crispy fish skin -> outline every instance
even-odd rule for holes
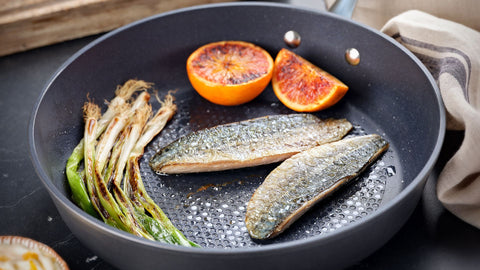
[[[282,161],[294,154],[319,145],[342,139],[352,128],[352,124],[345,119],[330,119],[322,120],[311,114],[291,114],[287,115],[273,115],[216,126],[194,132],[175,141],[160,150],[150,161],[150,165],[155,172],[169,174],[215,171],[240,168],[255,166]]]
[[[349,138],[315,147],[293,156],[282,163],[268,175],[264,181],[257,189],[248,203],[245,221],[247,230],[252,238],[265,239],[274,237],[283,231],[316,203],[342,186],[357,176],[383,152],[388,148],[388,143],[377,134],[368,135]]]

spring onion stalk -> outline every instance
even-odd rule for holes
[[[111,178],[111,175],[115,167],[119,157],[122,152],[123,143],[124,143],[126,135],[129,131],[128,128],[125,128],[122,133],[117,140],[110,156],[108,165],[107,170],[104,176],[107,180]],[[144,91],[136,98],[130,109],[132,114],[136,114],[140,110],[143,108],[152,108],[147,104],[150,98],[150,94],[148,92]],[[108,180],[107,185],[110,188],[111,183]]]
[[[139,161],[143,154],[146,146],[164,127],[168,121],[172,118],[176,111],[176,105],[173,103],[174,99],[170,92],[166,97],[161,107],[153,118],[148,121],[141,136],[129,156],[124,186],[125,193],[129,194],[133,204],[139,209],[145,209],[152,217],[160,222],[171,235],[177,243],[181,245],[198,247],[198,245],[187,239],[171,222],[162,210],[151,198],[146,191],[140,174]]]
[[[107,184],[103,176],[103,173],[113,146],[118,136],[127,124],[133,113],[129,108],[125,108],[123,111],[112,119],[97,145],[95,155],[95,169],[94,180],[95,186],[98,192],[100,204],[105,208],[110,216],[120,229],[145,238],[154,240],[153,238],[141,228],[129,214],[124,213],[108,189]]]
[[[79,166],[84,157],[84,140],[83,138],[74,149],[66,164],[66,173],[68,182],[72,192],[72,198],[75,203],[86,212],[93,216],[98,217],[98,215],[95,208],[90,200],[84,177],[84,173],[78,171]],[[127,102],[135,92],[149,89],[152,85],[149,83],[143,81],[133,80],[128,80],[123,86],[119,86],[115,92],[116,98],[112,99],[107,110],[100,119],[96,121],[97,125],[95,136],[96,139],[101,135],[110,121],[117,113],[116,108]],[[146,101],[148,103],[149,95]]]
[[[152,236],[155,240],[167,243],[177,244],[167,231],[160,223],[149,216],[143,210],[139,211],[134,207],[129,199],[122,190],[121,185],[126,164],[131,151],[139,137],[144,126],[151,113],[151,106],[146,106],[138,109],[135,114],[134,119],[130,125],[125,128],[120,140],[117,143],[119,147],[121,144],[120,154],[115,163],[116,165],[114,170],[110,173],[109,184],[110,189],[124,214],[131,218],[139,228]]]
[[[66,168],[66,172],[67,178],[70,188],[72,192],[72,200],[82,209],[89,214],[95,217],[98,217],[98,214],[90,200],[84,179],[84,173],[79,173],[78,170],[79,165],[84,157],[84,141],[82,138],[82,143],[75,147],[72,153],[67,162]]]
[[[99,172],[103,172],[106,165],[112,149],[119,135],[128,123],[129,119],[133,114],[128,104],[126,104],[119,109],[119,113],[113,118],[102,135],[96,147],[96,166]]]
[[[121,188],[121,183],[128,156],[136,141],[137,140],[142,129],[151,112],[151,107],[148,105],[137,109],[134,116],[132,118],[130,125],[125,128],[121,138],[122,140],[118,142],[121,147],[116,163],[116,165],[108,180],[109,185],[112,193],[121,210],[142,233],[147,234],[157,240],[161,240],[152,235],[143,225],[145,218],[138,217],[141,213],[136,212],[130,201]]]
[[[105,173],[103,176],[104,178],[107,182],[107,186],[110,191],[111,187],[111,181],[110,179],[115,176],[113,174],[119,158],[122,152],[122,149],[129,132],[130,132],[130,127],[126,127],[119,136],[112,150]]]
[[[111,220],[108,212],[104,209],[99,200],[94,178],[95,166],[95,147],[96,143],[95,134],[98,127],[97,126],[98,122],[97,121],[100,115],[100,108],[96,105],[92,103],[88,102],[84,106],[84,115],[85,121],[84,140],[84,162],[85,180],[90,200],[91,198],[92,205],[100,215],[104,221],[111,226],[118,227],[115,221]]]

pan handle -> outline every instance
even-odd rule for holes
[[[347,18],[351,18],[356,4],[357,0],[336,0],[334,4],[330,7],[329,11],[336,14]]]

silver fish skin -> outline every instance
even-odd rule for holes
[[[315,147],[293,156],[282,163],[268,175],[264,181],[256,190],[247,205],[245,224],[251,237],[257,239],[267,239],[277,236],[315,204],[357,176],[383,152],[388,148],[388,143],[379,135],[374,134],[362,136],[353,137]]]
[[[345,119],[330,119],[322,120],[311,114],[290,114],[286,115],[274,115],[221,125],[197,131],[178,139],[165,147],[155,154],[150,161],[150,165],[155,172],[162,174],[172,174],[216,171],[241,168],[279,162],[297,153],[316,146],[341,139],[352,129],[352,124]]]

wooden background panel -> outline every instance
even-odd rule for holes
[[[0,0],[0,56],[9,54],[76,38],[108,31],[142,18],[166,11],[189,6],[219,2],[229,2],[224,0]]]

